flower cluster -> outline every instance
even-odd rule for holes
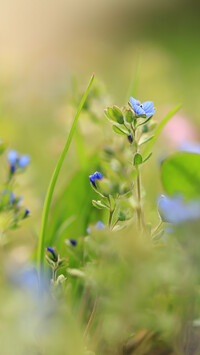
[[[10,173],[13,174],[14,174],[17,169],[22,169],[26,168],[29,163],[30,163],[30,159],[29,155],[19,155],[19,154],[16,150],[12,150],[8,152],[7,158],[10,165]]]

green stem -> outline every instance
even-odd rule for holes
[[[141,229],[142,219],[141,201],[141,182],[140,171],[138,167],[137,168],[137,177],[136,181],[137,189],[137,196],[138,204],[137,209],[138,225],[139,230]]]
[[[71,141],[75,131],[76,126],[80,113],[85,102],[92,84],[94,79],[94,73],[91,78],[87,88],[83,96],[75,116],[67,141],[62,153],[61,154],[56,167],[54,171],[50,181],[45,199],[42,215],[41,227],[40,231],[38,247],[37,254],[37,259],[38,267],[40,274],[43,270],[43,266],[45,239],[46,232],[49,213],[53,194],[58,176],[62,166],[64,160],[70,146]]]
[[[56,276],[58,268],[59,267],[55,266],[52,271],[52,277],[54,284],[56,281]]]
[[[112,231],[113,230],[115,226],[116,226],[119,221],[119,219],[118,219],[113,223],[112,227]]]
[[[157,226],[154,230],[152,234],[152,238],[154,238],[154,236],[158,230],[159,230],[163,223],[163,222],[161,219],[159,223]]]
[[[115,210],[111,210],[110,208],[109,220],[108,223],[109,228],[111,228],[112,223],[112,219],[114,211]]]
[[[87,336],[92,324],[95,317],[96,312],[98,303],[98,298],[96,297],[92,311],[91,315],[90,316],[89,320],[86,327],[86,330],[85,330],[83,338],[86,339]]]

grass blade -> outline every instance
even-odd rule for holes
[[[42,215],[41,227],[40,231],[38,247],[37,254],[37,258],[38,268],[40,272],[41,273],[43,269],[44,251],[45,245],[45,236],[47,227],[48,217],[54,190],[58,176],[62,166],[64,160],[70,146],[71,141],[73,137],[76,127],[77,122],[83,106],[86,100],[92,84],[94,79],[94,73],[91,78],[87,88],[83,96],[77,111],[67,140],[64,148],[61,154],[57,164],[50,181],[45,199]]]
[[[148,153],[151,149],[156,140],[166,124],[181,107],[181,104],[180,104],[177,106],[169,112],[161,122],[157,128],[154,134],[154,136],[153,138],[146,147],[143,154],[145,155],[149,154]]]

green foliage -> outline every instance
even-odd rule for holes
[[[114,132],[118,134],[127,136],[127,132],[126,132],[119,127],[115,125],[112,126]]]
[[[104,111],[106,116],[111,120],[117,122],[119,124],[123,124],[124,122],[123,114],[121,110],[117,106],[113,106],[112,108],[110,107],[106,108],[108,109]]]
[[[51,179],[49,185],[46,196],[43,209],[41,227],[39,239],[37,257],[38,267],[42,273],[43,266],[44,252],[45,241],[45,237],[48,219],[49,212],[54,190],[59,173],[66,155],[70,146],[71,141],[73,137],[78,119],[89,92],[89,91],[94,79],[94,74],[91,78],[87,88],[83,96],[79,106],[69,133],[69,135],[64,148],[61,154],[56,167],[54,171]]]
[[[200,198],[200,155],[192,153],[182,152],[174,154],[166,159],[162,164],[161,169],[161,178],[163,186],[165,190],[169,195],[180,194],[187,198]]]
[[[136,166],[142,164],[143,160],[141,155],[142,154],[136,153],[134,157],[133,164]]]

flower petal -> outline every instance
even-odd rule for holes
[[[12,150],[8,152],[7,158],[9,162],[11,165],[15,165],[17,161],[18,157],[18,152],[14,150]]]
[[[133,108],[133,105],[137,105],[140,106],[140,102],[134,98],[132,97],[130,97],[130,102]]]
[[[146,113],[143,108],[137,105],[133,105],[133,109],[136,114],[139,115],[146,115]]]
[[[155,104],[151,101],[147,101],[143,103],[142,104],[143,108],[145,111],[146,113],[146,111],[149,112],[153,111],[154,105]]]

